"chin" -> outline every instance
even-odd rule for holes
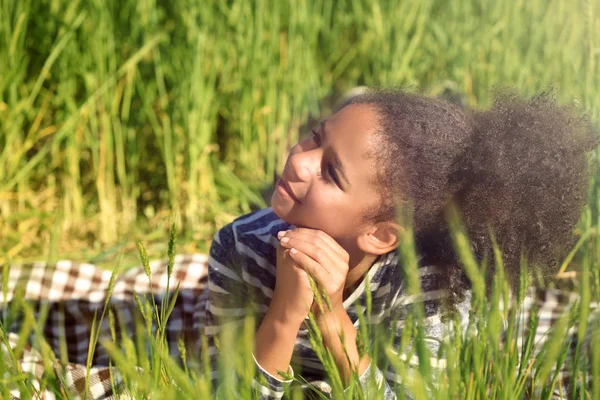
[[[271,200],[271,207],[273,211],[278,217],[284,221],[289,224],[293,224],[290,220],[291,212],[293,207],[290,208],[287,204],[281,204],[283,203],[274,198],[276,196],[273,196]]]
[[[304,224],[299,221],[298,222],[298,218],[294,218],[289,212],[286,212],[276,207],[272,207],[273,211],[278,218],[279,218],[288,224],[297,227],[309,227]]]
[[[281,205],[276,203],[272,202],[271,207],[276,216],[288,224],[298,227],[308,227],[304,224],[300,223],[297,218],[294,218],[292,210],[287,209]]]
[[[273,211],[277,216],[278,217],[286,222],[288,222],[286,217],[286,213],[281,212],[280,208],[273,204],[271,204],[271,207]]]

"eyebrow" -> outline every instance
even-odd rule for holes
[[[334,167],[339,173],[349,186],[351,186],[351,184],[345,172],[345,171],[344,167],[335,150],[331,149],[331,151],[333,158],[333,165]],[[323,121],[321,124],[322,139],[324,141],[327,135],[327,131],[326,127],[327,121]]]

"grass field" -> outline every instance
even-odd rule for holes
[[[361,85],[420,87],[427,94],[457,93],[468,106],[487,107],[493,87],[512,86],[527,96],[554,87],[560,102],[577,102],[597,123],[600,119],[600,3],[595,0],[408,1],[380,0],[219,1],[97,0],[0,0],[0,263],[69,258],[113,267],[120,254],[122,266],[137,264],[136,239],[145,244],[151,257],[165,257],[171,221],[179,227],[178,252],[206,251],[215,230],[238,215],[267,204],[260,193],[270,185],[290,147],[311,123],[325,115],[348,90]],[[441,383],[437,398],[510,397],[524,393],[526,370],[511,376],[517,353],[503,350],[497,342],[483,348],[480,342],[495,335],[497,327],[477,326],[480,335],[448,347],[457,361],[440,380],[425,369],[413,388],[420,394],[433,382]],[[584,238],[564,267],[596,278],[576,280],[584,300],[575,315],[598,296],[600,201],[595,177],[590,184],[590,201],[576,233]],[[555,358],[532,362],[533,386],[544,387],[551,370],[549,363],[561,357],[561,343],[558,335],[547,351]],[[188,382],[185,371],[165,362],[165,369],[187,394],[208,393],[207,381],[201,375]],[[146,394],[159,387],[166,398],[178,396],[175,389],[155,377],[135,378],[132,373],[130,383]],[[595,382],[600,382],[600,347],[590,357]],[[599,383],[589,392],[580,391],[577,398],[600,398]],[[151,338],[154,360],[160,360],[160,340]],[[249,350],[242,345],[239,369],[248,364]],[[518,382],[516,393],[506,382]],[[524,360],[535,359],[529,352]]]
[[[560,101],[577,101],[598,120],[600,71],[600,7],[596,1],[378,1],[194,1],[49,1],[1,0],[0,9],[0,260],[77,257],[103,262],[123,247],[132,254],[131,242],[138,237],[149,244],[163,242],[172,217],[181,226],[183,249],[205,251],[216,228],[254,206],[265,206],[258,190],[270,184],[290,146],[312,121],[323,116],[346,91],[358,85],[417,86],[433,96],[448,90],[461,94],[468,106],[487,106],[492,88],[509,85],[528,95],[556,86]]]
[[[516,297],[517,307],[507,308],[509,295],[500,257],[496,249],[496,274],[490,296],[485,296],[485,278],[470,251],[467,237],[460,224],[454,224],[453,233],[456,248],[473,284],[473,294],[468,324],[462,328],[459,319],[449,320],[450,335],[435,354],[430,351],[424,331],[424,303],[418,303],[404,319],[401,342],[393,344],[393,332],[385,326],[367,324],[370,314],[369,299],[358,330],[359,338],[372,345],[366,349],[382,370],[392,366],[405,385],[395,389],[399,399],[520,399],[524,398],[555,399],[554,393],[573,399],[600,399],[600,270],[597,259],[600,240],[588,214],[582,222],[589,238],[577,244],[579,275],[574,281],[579,299],[568,312],[559,314],[552,331],[546,333],[546,340],[538,343],[537,328],[548,316],[548,310],[536,309],[525,315],[521,306],[530,279],[523,274]],[[211,386],[208,350],[205,341],[200,356],[183,352],[180,359],[169,358],[165,327],[177,292],[172,296],[163,296],[158,302],[145,298],[137,299],[141,315],[133,336],[117,339],[115,323],[119,315],[103,311],[95,315],[88,354],[93,355],[98,346],[105,347],[111,356],[112,381],[123,383],[117,392],[135,399],[207,399],[211,398],[232,399],[255,399],[252,384],[255,369],[252,354],[256,321],[251,315],[238,325],[223,330],[220,335],[219,369],[222,379],[218,388]],[[22,322],[17,343],[0,360],[0,397],[7,398],[16,392],[23,398],[36,398],[38,391],[50,391],[60,398],[79,398],[61,388],[60,382],[68,382],[56,362],[67,360],[63,354],[55,355],[41,333],[49,310],[42,305],[39,314],[35,314],[31,304],[17,296],[0,322],[0,348],[8,344],[9,338],[4,329],[20,317]],[[331,379],[336,399],[353,398],[362,399],[356,374],[351,378],[348,398],[341,393],[344,386],[332,356],[324,346],[318,327],[313,322],[311,342]],[[409,293],[419,296],[420,290],[417,260],[410,231],[402,236],[400,250]],[[21,369],[19,362],[29,339],[29,331],[43,362],[44,374],[37,387],[32,386],[29,374]],[[108,325],[113,340],[98,336],[102,325]],[[175,236],[171,235],[168,248],[169,259],[173,262]],[[145,250],[140,246],[140,257],[146,270],[150,270]],[[304,398],[300,390],[292,390],[287,394],[293,399]],[[565,379],[557,373],[564,364],[569,375]],[[392,349],[405,349],[401,357]],[[443,365],[432,360],[441,358],[446,361]],[[296,371],[296,380],[302,383],[302,376]],[[115,285],[111,276],[109,295]],[[383,398],[375,393],[367,398]],[[5,285],[7,274],[3,274],[3,289]],[[66,342],[59,346],[66,351]]]

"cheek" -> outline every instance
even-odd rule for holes
[[[317,193],[311,193],[305,200],[303,204],[303,219],[315,229],[320,229],[334,237],[339,237],[349,235],[356,226],[356,221],[358,208],[355,201],[349,201],[347,195],[341,193],[335,190],[321,190]]]
[[[316,209],[320,209],[329,211],[333,208],[339,207],[346,208],[346,195],[341,192],[338,188],[334,186],[321,181],[314,183],[306,196],[305,203]]]

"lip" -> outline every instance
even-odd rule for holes
[[[291,189],[286,181],[281,178],[277,181],[276,186],[276,190],[285,195],[293,200],[298,203],[301,203],[295,195]]]

